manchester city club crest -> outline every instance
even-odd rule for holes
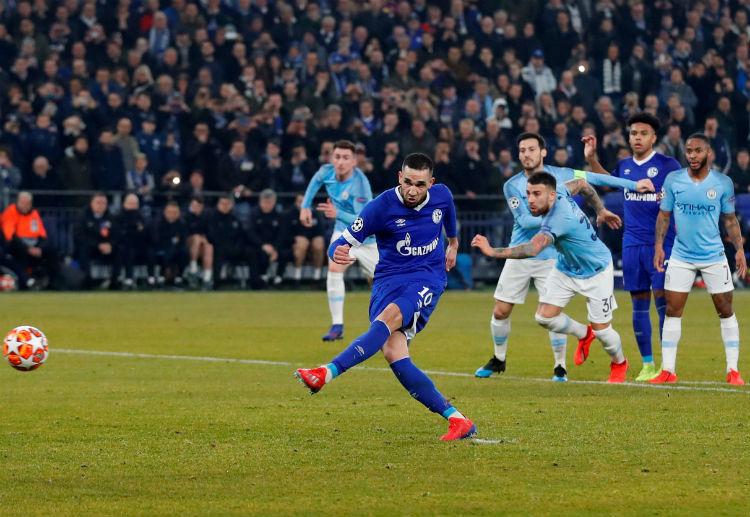
[[[349,193],[348,191],[345,191],[341,194],[341,198],[345,201],[349,199]]]
[[[514,209],[518,208],[520,204],[520,199],[517,197],[514,196],[509,199],[509,203],[511,208]]]
[[[359,216],[352,224],[352,230],[356,232],[358,232],[362,230],[363,226],[363,219]]]
[[[440,222],[442,218],[442,210],[440,209],[435,209],[432,214],[432,219],[435,224],[441,223]]]
[[[712,200],[716,199],[717,195],[717,194],[716,190],[712,189],[709,189],[706,193],[706,195],[708,199]]]
[[[647,176],[650,178],[652,178],[658,175],[658,169],[655,167],[650,167],[647,171]]]

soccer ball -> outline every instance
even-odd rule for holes
[[[48,356],[48,341],[45,335],[39,330],[34,327],[23,325],[15,328],[8,333],[5,338],[3,344],[3,354],[8,363],[14,368],[21,371],[27,371],[36,369],[44,363]]]

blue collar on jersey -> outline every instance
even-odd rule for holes
[[[430,199],[430,195],[429,190],[428,190],[424,201],[415,207],[412,208],[416,211],[419,211],[428,203]],[[405,205],[404,200],[401,194],[400,193],[399,188],[398,186],[394,188],[396,194],[401,203]]]

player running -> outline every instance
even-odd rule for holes
[[[661,336],[666,307],[664,288],[664,273],[656,270],[654,266],[654,229],[659,211],[660,193],[668,174],[681,168],[680,164],[674,158],[655,152],[653,148],[660,125],[658,118],[648,113],[638,113],[628,119],[629,141],[634,156],[620,160],[611,175],[636,180],[648,178],[654,183],[655,193],[634,192],[630,189],[624,189],[624,215],[625,220],[622,253],[624,288],[630,292],[632,303],[632,324],[636,340],[643,362],[642,368],[635,381],[647,381],[659,374],[654,362],[651,343],[652,329],[650,317],[650,309],[652,293],[659,318],[659,331]],[[593,171],[607,174],[596,158],[596,139],[583,151]],[[665,261],[669,259],[674,239],[674,227],[670,223],[664,241]]]
[[[326,202],[318,203],[317,207],[327,218],[335,219],[334,230],[330,242],[335,241],[347,227],[355,220],[362,209],[373,197],[368,179],[360,169],[356,167],[355,144],[347,140],[341,140],[334,143],[331,159],[332,163],[323,165],[312,178],[306,190],[302,203],[299,217],[302,224],[307,227],[312,227],[312,215],[311,208],[312,202],[319,189],[324,185],[329,197]],[[343,319],[345,292],[344,274],[350,263],[338,264],[329,259],[326,287],[332,322],[331,330],[322,337],[323,341],[331,341],[344,338]],[[351,250],[352,257],[359,262],[360,266],[367,277],[372,279],[378,258],[377,248],[374,239],[370,238],[359,248]]]
[[[611,186],[617,188],[627,188],[641,192],[652,191],[653,186],[648,178],[638,182],[627,179],[546,165],[542,162],[547,153],[544,138],[535,133],[523,133],[518,137],[519,161],[524,169],[504,183],[503,191],[514,220],[510,246],[530,241],[540,228],[542,219],[531,214],[526,198],[527,179],[536,172],[545,171],[551,174],[561,183],[577,178],[584,178],[591,184]],[[494,355],[484,366],[476,370],[475,376],[484,378],[506,370],[507,341],[511,330],[510,315],[515,305],[524,303],[532,278],[541,298],[545,288],[545,280],[556,264],[556,252],[549,247],[536,256],[518,260],[512,259],[506,261],[498,281],[494,295],[495,303],[490,325],[494,346]],[[567,336],[550,331],[549,336],[555,363],[553,381],[567,381],[566,358]],[[609,217],[614,227],[619,227],[619,218],[605,210],[600,219],[602,221]],[[592,142],[593,136],[582,139],[586,149]],[[604,208],[599,201],[600,209]]]
[[[455,210],[451,191],[442,184],[434,185],[433,161],[425,154],[416,153],[406,156],[399,174],[399,186],[383,193],[365,207],[359,216],[329,248],[329,256],[338,264],[346,265],[353,262],[349,248],[360,246],[371,234],[376,236],[380,259],[376,268],[370,304],[370,329],[356,339],[327,365],[311,369],[298,369],[295,374],[314,394],[333,379],[381,350],[398,380],[411,395],[430,410],[441,415],[449,421],[449,431],[440,440],[462,439],[476,433],[475,425],[452,406],[436,389],[431,379],[410,360],[408,346],[412,338],[425,327],[446,285],[446,272],[455,265],[458,246]],[[448,247],[444,249],[443,228],[448,238]]]
[[[739,224],[735,215],[734,190],[732,180],[707,166],[711,149],[709,139],[699,132],[690,136],[686,142],[686,156],[689,166],[669,175],[664,186],[664,194],[656,223],[654,267],[662,273],[665,268],[665,241],[673,212],[677,231],[671,258],[666,268],[666,317],[664,321],[662,344],[662,369],[660,374],[648,382],[656,384],[677,382],[676,363],[677,348],[681,333],[681,317],[697,271],[701,272],[720,319],[721,334],[725,349],[727,380],[730,384],[745,385],[738,370],[739,346],[739,326],[732,304],[733,283],[718,225],[721,212],[728,236],[735,248],[736,271],[741,279],[748,273]]]
[[[597,336],[611,359],[610,383],[624,383],[628,364],[623,354],[620,336],[611,326],[612,313],[618,307],[613,293],[614,283],[613,268],[610,250],[598,238],[588,219],[581,211],[571,196],[578,193],[591,197],[596,196],[593,188],[582,177],[558,185],[554,176],[546,172],[537,172],[528,179],[526,188],[529,210],[533,216],[543,216],[541,228],[528,242],[505,248],[492,248],[486,238],[480,235],[474,237],[472,244],[489,257],[502,258],[521,258],[536,257],[553,243],[558,252],[556,264],[546,280],[544,291],[540,293],[540,303],[535,316],[537,322],[549,331],[564,334],[572,334],[580,340],[574,356],[576,364],[581,364],[587,359],[591,342]],[[587,326],[572,319],[561,311],[577,292],[587,298],[588,318],[591,323]]]

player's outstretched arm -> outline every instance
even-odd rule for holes
[[[612,229],[617,229],[621,227],[622,223],[620,217],[605,208],[603,203],[593,187],[585,180],[581,178],[576,178],[565,183],[566,187],[570,190],[571,195],[580,194],[585,200],[587,205],[594,209],[597,216],[597,224],[605,223]]]
[[[747,265],[744,251],[740,226],[735,214],[731,213],[725,213],[723,216],[726,232],[736,251],[735,258],[737,275],[740,279],[744,279],[747,274]]]
[[[654,266],[658,272],[662,272],[665,270],[664,265],[665,253],[663,247],[663,243],[669,227],[671,216],[671,211],[660,210],[655,225],[655,243]]]
[[[449,237],[445,257],[446,263],[445,267],[446,271],[449,271],[455,266],[457,257],[458,249],[458,237]]]
[[[490,245],[486,237],[481,235],[477,235],[472,239],[471,246],[477,248],[485,255],[492,258],[507,259],[518,259],[532,257],[536,257],[544,249],[548,246],[553,243],[553,239],[549,234],[540,232],[533,237],[530,242],[507,248],[495,248]]]

